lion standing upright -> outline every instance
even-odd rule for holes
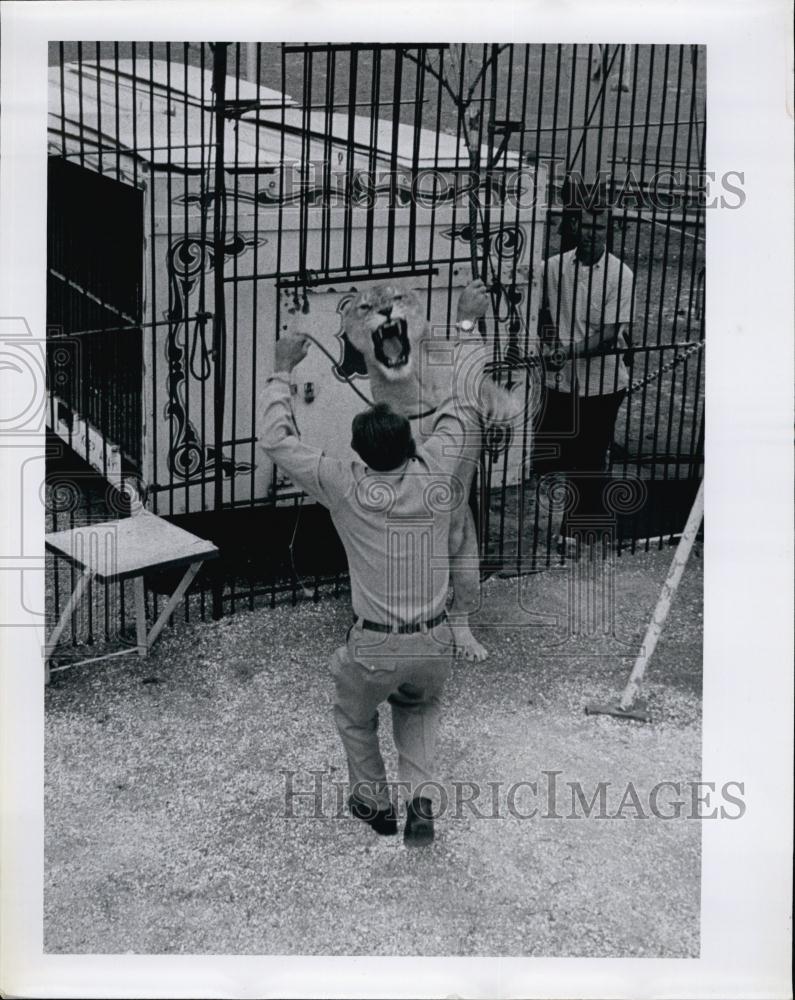
[[[414,435],[419,442],[425,439],[424,427],[438,406],[454,392],[466,392],[471,403],[473,394],[480,410],[486,420],[505,421],[517,415],[517,401],[485,374],[486,350],[477,333],[465,340],[432,339],[430,326],[415,291],[386,283],[364,289],[351,300],[343,316],[343,331],[351,345],[364,356],[374,401],[386,403],[411,421]],[[458,470],[464,501],[452,514],[450,534],[450,569],[454,595],[448,618],[459,654],[469,660],[483,660],[488,651],[473,637],[467,620],[480,604],[480,577],[477,533],[473,515],[467,502],[476,464],[465,459]],[[475,321],[485,314],[488,304],[487,290],[481,281],[473,281],[459,297],[457,316],[459,332],[472,333]]]

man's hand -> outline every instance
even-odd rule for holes
[[[275,343],[275,355],[274,372],[290,372],[301,362],[308,352],[310,342],[305,335],[297,332],[284,335]]]
[[[467,320],[476,321],[486,314],[489,304],[489,295],[487,287],[481,279],[475,279],[463,291],[459,298],[457,308],[457,321]]]

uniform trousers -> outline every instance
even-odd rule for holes
[[[338,648],[332,656],[331,669],[335,686],[334,719],[346,753],[351,791],[359,800],[380,809],[387,808],[391,801],[384,762],[378,740],[379,706],[386,701],[391,709],[393,735],[398,757],[398,779],[411,798],[422,784],[433,780],[433,770],[442,688],[452,666],[453,642],[449,626],[443,622],[429,630],[410,634],[381,633],[363,629],[358,623],[351,627],[345,645]]]

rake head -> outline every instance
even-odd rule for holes
[[[627,719],[643,722],[651,722],[651,716],[646,709],[644,702],[640,701],[627,708],[622,708],[619,702],[612,704],[608,704],[590,703],[585,706],[585,713],[588,715],[608,715],[616,718]]]

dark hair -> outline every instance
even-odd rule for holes
[[[378,471],[390,471],[399,467],[408,459],[415,456],[415,444],[408,419],[398,414],[386,403],[377,403],[369,409],[356,415],[352,422],[352,447],[368,467]]]

